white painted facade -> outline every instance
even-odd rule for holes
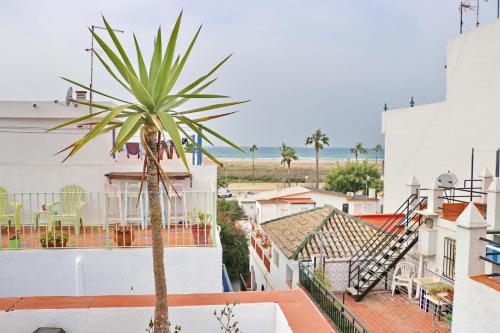
[[[278,290],[295,289],[299,281],[299,265],[298,261],[292,260],[286,257],[280,249],[271,241],[271,247],[270,270],[268,271],[264,264],[263,260],[252,246],[249,247],[250,251],[250,273],[252,277],[252,287],[258,290]]]
[[[453,38],[448,42],[446,68],[447,77],[446,100],[438,103],[388,111],[382,114],[382,132],[385,136],[384,207],[385,212],[393,212],[405,199],[405,184],[411,175],[416,174],[424,186],[431,183],[440,174],[449,171],[458,175],[460,185],[464,179],[470,179],[470,169],[471,149],[475,147],[475,176],[485,167],[494,170],[495,164],[495,150],[500,147],[500,137],[497,130],[500,120],[498,92],[500,88],[500,21],[496,20]]]
[[[255,205],[256,209],[256,221],[259,226],[263,222],[271,220],[293,214],[309,210],[315,208],[316,204],[314,203],[307,203],[303,204],[283,202],[274,201],[272,202],[261,201],[257,201]]]
[[[119,249],[69,249],[47,250],[0,250],[0,267],[10,267],[0,273],[0,297],[27,296],[73,296],[96,295],[133,295],[154,294],[154,284],[151,248],[141,248]],[[213,293],[222,292],[222,249],[218,247],[167,247],[165,251],[165,263],[167,282],[169,293],[179,294],[198,293]]]
[[[47,193],[56,192],[65,185],[72,184],[80,185],[88,192],[103,192],[107,181],[104,175],[110,172],[138,172],[142,170],[143,161],[135,156],[128,158],[125,151],[117,154],[116,159],[109,155],[113,144],[111,131],[98,137],[83,148],[73,157],[62,163],[65,154],[54,155],[59,151],[65,148],[87,133],[89,129],[72,126],[52,132],[45,132],[50,128],[77,117],[88,114],[88,108],[82,106],[74,107],[52,102],[0,102],[0,140],[3,144],[3,152],[0,157],[0,186],[5,188],[11,192],[22,193]],[[216,184],[217,170],[215,165],[210,164],[202,166],[190,166],[190,171],[193,175],[192,182],[185,184],[193,191],[210,191],[210,184]],[[185,167],[177,157],[171,160],[165,159],[161,162],[165,170],[171,172],[187,171]],[[191,158],[191,154],[187,154],[188,162]]]
[[[149,320],[153,317],[154,309],[150,307],[123,307],[119,308],[60,309],[36,310],[19,310],[0,313],[0,320],[3,332],[32,332],[39,327],[63,327],[67,332],[78,333],[105,333],[112,332],[131,333],[144,332],[148,326]],[[231,322],[238,321],[238,327],[242,332],[257,333],[291,333],[292,331],[283,312],[277,303],[239,303],[234,310],[235,316]],[[200,332],[213,333],[220,332],[220,326],[214,316],[214,311],[220,312],[224,306],[220,305],[207,305],[203,306],[185,306],[169,307],[169,319],[174,325],[180,325],[183,332]]]
[[[328,205],[347,212],[352,215],[374,214],[379,212],[379,204],[377,199],[354,195],[347,195],[330,191],[311,189],[299,186],[273,191],[266,191],[256,195],[238,196],[238,202],[248,216],[259,224],[263,222],[304,211],[317,207]],[[296,203],[292,204],[287,202],[272,202],[273,199],[291,199],[293,198],[305,198],[310,199],[315,203]]]

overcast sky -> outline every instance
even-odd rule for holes
[[[336,147],[345,147],[359,141],[368,146],[383,142],[380,123],[384,102],[392,109],[407,106],[412,95],[418,105],[444,99],[446,40],[458,33],[459,23],[458,0],[375,0],[353,1],[319,0],[243,1],[230,0],[156,1],[109,0],[103,1],[0,0],[0,100],[44,100],[63,99],[68,85],[57,76],[63,75],[85,83],[89,82],[90,58],[84,49],[90,46],[90,35],[85,27],[92,25],[101,25],[101,12],[107,17],[113,26],[127,31],[121,37],[132,52],[132,32],[136,33],[149,56],[155,30],[160,23],[168,34],[178,13],[184,8],[184,18],[181,34],[181,49],[189,41],[198,25],[203,23],[203,30],[181,83],[200,76],[231,51],[235,55],[218,73],[219,80],[210,92],[228,94],[237,99],[252,99],[251,103],[238,108],[239,113],[223,120],[214,121],[213,126],[241,145],[255,144],[270,146],[283,142],[302,147],[305,137],[318,127],[327,133]],[[98,89],[125,97],[119,86],[109,79],[101,66],[96,65],[94,86]],[[480,22],[485,23],[496,17],[496,1],[481,2]],[[475,25],[475,13],[468,13],[465,18],[465,30]]]

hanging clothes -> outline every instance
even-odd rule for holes
[[[137,155],[138,160],[140,157],[140,152],[139,143],[131,142],[127,143],[126,144],[127,158],[130,158],[130,155]]]

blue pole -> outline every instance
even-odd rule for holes
[[[196,148],[194,144],[192,144],[192,165],[195,165],[195,160]],[[194,142],[195,138],[195,137],[193,134],[191,137],[193,142]]]
[[[198,148],[197,155],[197,165],[202,165],[202,151],[199,149]],[[197,137],[197,142],[200,147],[202,147],[202,138],[200,134],[198,134]],[[202,130],[200,127],[199,129],[200,133]]]

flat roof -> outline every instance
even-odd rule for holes
[[[216,305],[230,304],[235,302],[240,304],[259,303],[275,303],[280,306],[293,332],[298,333],[326,333],[337,332],[326,317],[315,305],[304,291],[300,289],[292,290],[220,293],[168,295],[169,307]],[[109,308],[144,307],[155,307],[155,295],[117,295],[115,296],[53,296],[0,298],[0,310],[8,312],[15,311],[53,309]]]

